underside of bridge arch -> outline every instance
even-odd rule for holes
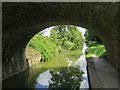
[[[55,25],[64,24],[80,26],[92,31],[98,35],[100,37],[104,44],[106,48],[107,52],[107,56],[112,65],[117,69],[120,70],[119,64],[118,61],[118,23],[118,3],[72,3],[74,2],[68,3],[40,3],[22,3],[18,2],[20,3],[2,3],[2,52],[3,74],[3,78],[7,78],[10,75],[15,73],[27,66],[25,58],[24,50],[28,42],[33,36],[34,35],[40,31],[48,27]]]

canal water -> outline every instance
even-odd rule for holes
[[[33,66],[26,69],[22,71],[17,74],[14,75],[9,78],[6,79],[2,81],[2,87],[5,88],[22,88],[20,87],[32,88],[34,87],[35,89],[42,88],[47,88],[45,89],[54,88],[69,88],[69,90],[73,90],[74,87],[76,89],[74,90],[84,89],[82,88],[86,89],[84,90],[89,89],[88,79],[87,70],[87,64],[85,54],[86,45],[84,43],[83,52],[83,53],[75,63],[73,63],[67,58],[66,57],[66,61],[67,62],[65,66],[60,65],[63,67],[58,67],[56,68],[56,64],[55,63],[52,63],[52,65],[54,64],[55,67],[54,67],[50,69],[46,67],[40,68],[41,67],[40,64],[35,65],[35,67]],[[57,67],[59,62],[61,64],[65,63],[63,60],[64,58],[60,54],[56,61],[59,59],[60,61],[61,59],[63,61],[61,61],[57,62]],[[42,64],[44,64],[43,62]],[[49,64],[48,62],[47,64]],[[69,66],[66,66],[67,65]]]
[[[87,48],[86,44],[84,44],[83,49],[82,55],[79,58],[74,64],[67,58],[66,59],[68,63],[68,67],[59,68],[53,69],[49,69],[44,72],[40,74],[39,75],[36,80],[35,88],[37,89],[38,88],[47,88],[45,89],[52,88],[76,88],[75,90],[77,89],[78,90],[82,88],[82,89],[86,90],[86,89],[88,90],[89,88],[88,78],[87,71],[87,63],[85,53],[85,51]]]

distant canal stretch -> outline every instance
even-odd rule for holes
[[[66,59],[68,63],[68,67],[64,67],[52,69],[49,69],[42,73],[40,73],[36,80],[35,88],[37,89],[38,88],[48,88],[46,89],[51,88],[70,88],[72,89],[70,90],[74,90],[72,88],[76,89],[75,88],[79,90],[79,88],[89,89],[88,79],[87,72],[87,63],[85,54],[85,50],[87,47],[84,43],[83,49],[83,53],[79,58],[74,64],[68,59],[66,57]]]

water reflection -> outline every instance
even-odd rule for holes
[[[63,88],[71,90],[79,90],[81,88],[84,90],[88,90],[89,88],[88,79],[86,65],[87,67],[87,63],[85,53],[85,49],[87,48],[85,44],[84,43],[83,51],[83,55],[81,55],[79,59],[74,63],[76,64],[71,63],[67,58],[65,59],[69,62],[68,67],[56,68],[48,70],[45,72],[42,73],[42,75],[41,73],[37,79],[37,84],[36,82],[35,88],[45,88],[54,89]]]
[[[81,84],[80,88],[89,89],[88,79],[87,68],[87,63],[85,53],[85,51],[87,48],[86,44],[84,43],[83,49],[83,53],[80,57],[75,63],[75,65],[80,65],[80,66],[84,73],[83,76],[83,80]]]
[[[80,68],[80,67],[76,65],[76,66],[65,67],[55,70],[50,70],[50,72],[52,76],[49,86],[49,88],[69,88],[69,90],[73,90],[73,87],[75,89],[79,88],[80,85],[82,80],[83,80],[82,77],[83,73]]]
[[[52,77],[50,73],[50,70],[46,70],[48,71],[44,72],[38,76],[40,77],[37,78],[37,84],[36,82],[35,88],[48,88],[49,86],[49,82]]]
[[[69,90],[73,90],[73,88],[76,89],[74,90],[79,89],[81,82],[82,80],[83,82],[83,71],[81,71],[80,66],[76,65],[73,66],[65,67],[53,69],[47,71],[39,75],[38,79],[37,77],[37,82],[35,86],[35,88],[48,88],[52,89],[63,88],[69,88]]]

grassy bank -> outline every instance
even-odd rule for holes
[[[88,48],[87,58],[90,58],[94,56],[95,53],[96,55],[96,57],[101,57],[105,55],[106,54],[106,50],[104,46],[105,45],[99,44],[97,44]]]
[[[39,32],[38,34],[35,35],[29,42],[27,46],[28,47],[32,48],[33,49],[41,54],[41,57],[42,61],[47,61],[55,56],[58,52],[57,46],[53,43],[52,42],[50,39],[50,38],[42,36]]]

